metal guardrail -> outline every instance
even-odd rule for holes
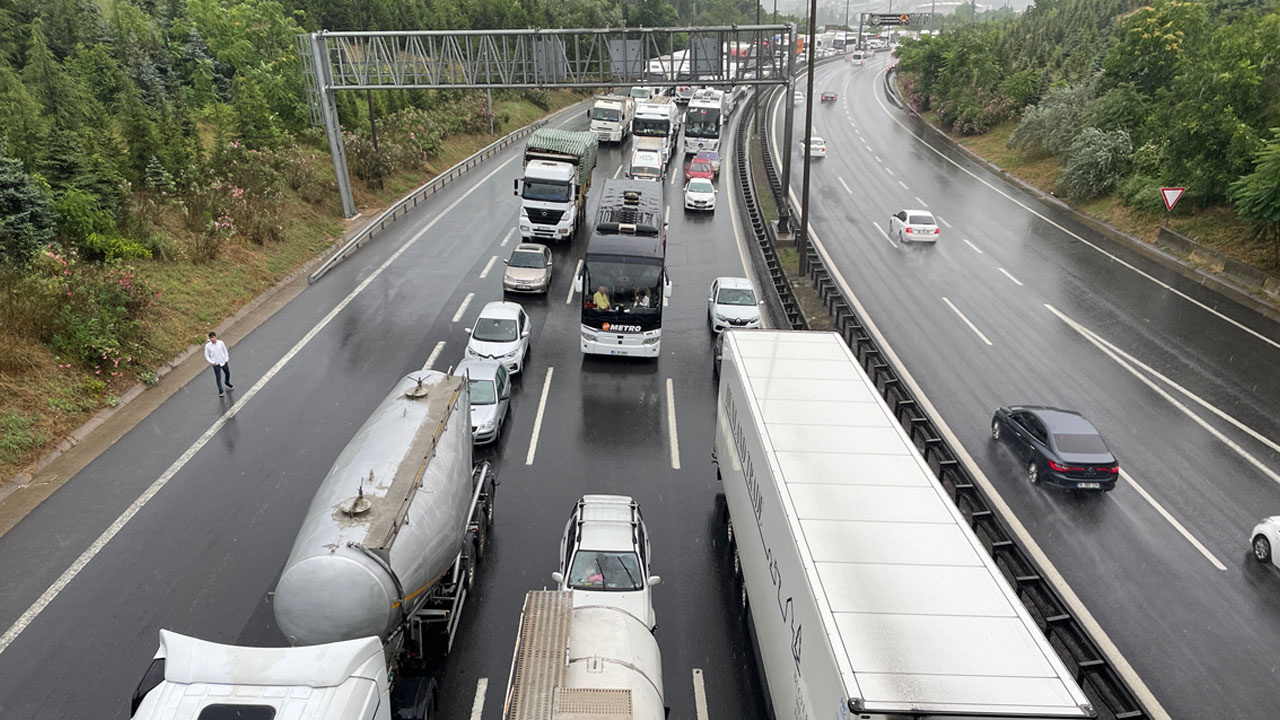
[[[512,132],[461,161],[411,192],[382,213],[378,217],[349,240],[308,277],[308,284],[312,284],[337,264],[351,255],[389,225],[418,205],[422,201],[438,192],[481,162],[547,124],[550,120],[542,119]]]
[[[758,93],[753,92],[741,111],[735,135],[735,164],[741,201],[739,205],[743,227],[751,233],[754,240],[751,255],[753,267],[758,277],[770,277],[772,284],[773,292],[765,291],[766,300],[774,317],[785,317],[790,329],[807,329],[807,323],[795,295],[794,290],[781,265],[776,249],[777,243],[772,226],[764,218],[758,203],[750,161],[750,147],[747,136],[747,129],[752,125]]]
[[[934,472],[1008,580],[1032,616],[1091,700],[1101,719],[1138,720],[1151,717],[1131,689],[1021,545],[1015,539],[963,463],[901,379],[899,371],[891,365],[832,276],[813,243],[807,245],[808,276],[831,313],[835,328],[848,344]],[[783,191],[774,174],[769,176],[776,196]],[[763,150],[768,156],[767,133],[761,132]],[[886,74],[886,84],[890,83],[891,72]]]

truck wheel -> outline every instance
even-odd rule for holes
[[[398,720],[431,720],[437,716],[437,682],[429,676],[402,672],[394,685],[391,694],[392,717]]]
[[[728,543],[730,548],[734,548],[734,541],[735,543],[733,526],[731,521],[726,521],[726,534]]]
[[[472,587],[475,579],[476,567],[476,555],[474,533],[468,540],[468,542],[461,556],[462,567],[461,580],[464,588],[468,589]]]
[[[477,529],[476,533],[475,550],[475,555],[478,560],[482,559],[487,549],[487,544],[488,526],[482,522]]]

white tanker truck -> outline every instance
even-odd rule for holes
[[[160,648],[133,697],[133,720],[195,720],[213,717],[259,718],[286,717],[301,720],[382,720],[429,717],[435,703],[435,681],[426,674],[426,656],[449,648],[491,526],[496,482],[487,463],[472,466],[468,395],[463,380],[437,372],[420,372],[401,379],[341,453],[312,500],[274,594],[274,615],[291,648],[253,648],[222,645],[160,630]]]

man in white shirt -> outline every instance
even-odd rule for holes
[[[217,385],[219,398],[224,395],[223,384],[224,376],[227,389],[235,389],[230,380],[229,361],[229,354],[226,344],[221,340],[217,338],[216,333],[211,331],[208,335],[208,341],[204,347],[205,358],[213,368]]]

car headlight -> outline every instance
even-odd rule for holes
[[[491,419],[480,424],[479,429],[486,432],[494,429],[495,425],[495,420]]]
[[[531,228],[529,225],[521,224],[520,228],[522,232],[531,232]]]
[[[558,233],[562,235],[567,235],[570,231],[566,228],[560,228],[559,230],[558,228]]]
[[[518,354],[519,350],[518,348],[506,353],[502,357],[505,359],[510,359],[515,357]]]
[[[471,358],[475,358],[480,357],[479,353],[469,346],[466,346],[464,353],[465,357]]]

